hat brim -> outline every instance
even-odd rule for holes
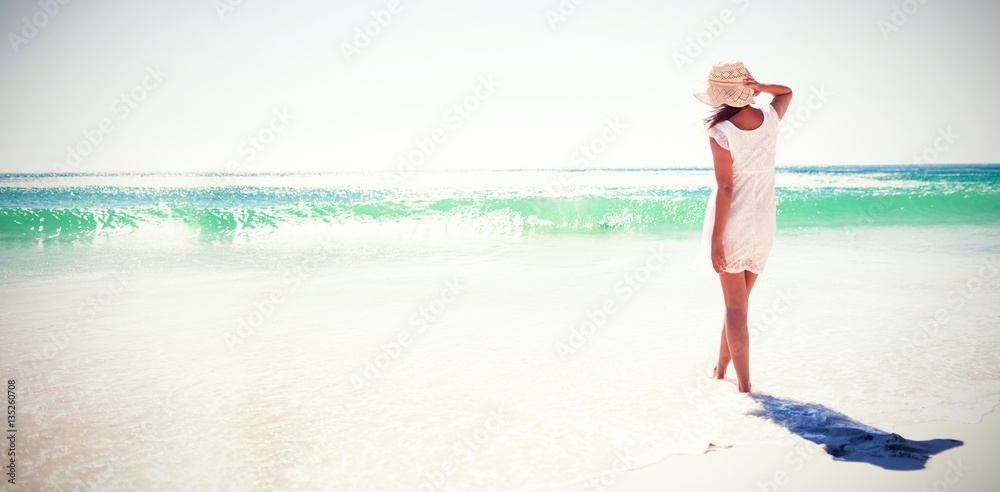
[[[755,103],[753,91],[750,87],[730,85],[705,83],[696,88],[692,92],[693,96],[701,102],[714,108],[722,106],[723,104],[735,107],[741,107]]]

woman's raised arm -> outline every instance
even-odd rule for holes
[[[792,90],[786,86],[775,84],[760,84],[751,76],[748,70],[743,82],[744,86],[749,87],[755,90],[755,96],[761,92],[769,93],[774,97],[771,103],[780,120],[787,110],[792,96]]]

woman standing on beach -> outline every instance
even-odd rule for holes
[[[706,118],[717,186],[709,199],[702,237],[703,256],[710,258],[714,270],[719,274],[726,308],[717,365],[714,370],[714,378],[723,379],[730,361],[734,364],[740,392],[750,392],[748,313],[748,298],[756,279],[763,269],[772,246],[776,229],[774,182],[775,147],[779,129],[778,123],[787,109],[793,92],[786,86],[758,83],[738,60],[715,63],[710,73],[706,86],[694,96],[714,108],[710,116]],[[770,104],[759,108],[750,105],[761,91],[774,96]]]

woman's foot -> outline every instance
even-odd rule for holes
[[[724,366],[720,373],[719,369],[719,365],[718,364],[713,368],[712,373],[712,377],[719,380],[723,380],[725,377],[726,367]]]

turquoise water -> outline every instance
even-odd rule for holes
[[[713,178],[707,170],[678,169],[672,170],[556,172],[548,171],[445,173],[421,175],[412,186],[389,186],[386,174],[257,175],[241,176],[199,175],[0,175],[0,246],[91,243],[104,238],[136,234],[152,228],[182,228],[188,241],[228,244],[242,238],[275,235],[298,228],[321,227],[333,233],[353,234],[363,225],[369,230],[381,227],[464,230],[488,234],[625,234],[684,235],[700,229]],[[900,225],[984,225],[1000,221],[1000,165],[970,166],[895,166],[792,168],[779,170],[777,178],[779,229]]]

